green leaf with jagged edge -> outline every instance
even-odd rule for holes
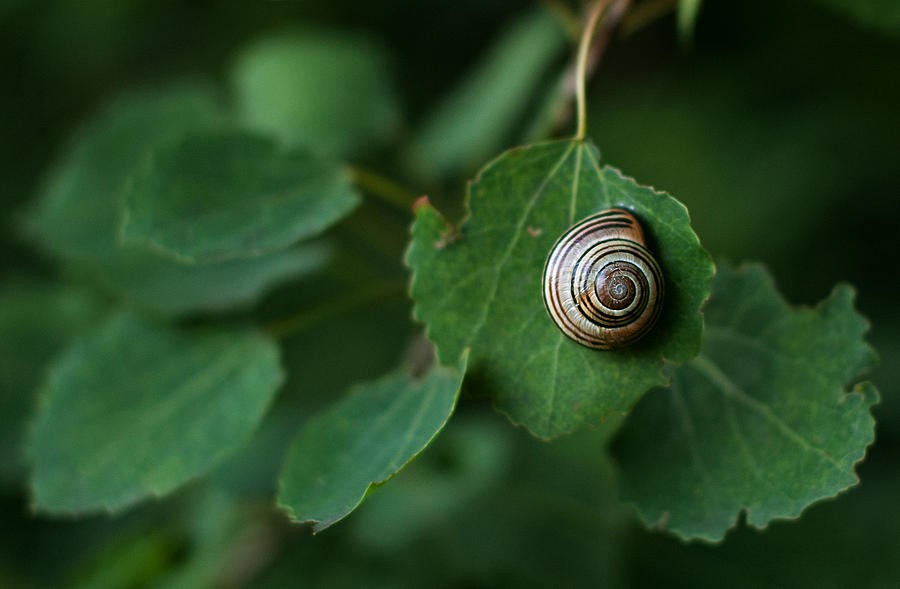
[[[119,210],[121,194],[132,171],[155,143],[188,130],[221,124],[224,116],[220,111],[211,88],[197,83],[173,84],[162,91],[136,89],[123,93],[105,105],[79,129],[50,171],[27,221],[27,228],[39,243],[57,255],[80,260],[102,259],[118,247]]]
[[[318,532],[332,525],[352,512],[376,486],[388,480],[427,447],[446,423],[454,409],[466,367],[466,356],[464,352],[456,368],[435,365],[422,377],[415,379],[402,369],[373,382],[356,386],[344,399],[306,424],[298,435],[289,452],[280,479],[279,505],[288,510],[293,521],[313,523],[313,530]]]
[[[18,483],[25,473],[25,455],[23,447],[27,420],[32,411],[38,386],[50,360],[68,341],[92,325],[104,312],[103,302],[93,298],[88,292],[72,287],[23,280],[6,281],[0,291],[0,396],[0,483]]]
[[[284,378],[276,345],[269,337],[248,329],[205,329],[179,330],[148,322],[130,314],[118,314],[90,335],[75,342],[53,364],[39,396],[38,410],[30,433],[28,447],[34,466],[32,478],[33,502],[37,510],[58,513],[74,513],[121,510],[147,497],[164,495],[190,479],[203,475],[244,443],[257,426]]]
[[[775,518],[795,518],[811,503],[834,495],[859,482],[853,469],[874,439],[874,420],[869,410],[879,397],[875,388],[867,381],[847,390],[875,361],[874,351],[862,340],[869,324],[853,309],[853,289],[839,285],[829,298],[814,308],[790,308],[780,296],[769,274],[761,266],[749,266],[736,270],[721,266],[712,284],[712,295],[704,311],[706,323],[701,354],[681,367],[671,369],[672,386],[649,392],[629,416],[612,446],[621,468],[624,498],[635,503],[643,521],[667,528],[682,537],[719,541],[735,523],[741,509],[746,511],[749,524],[762,528]]]
[[[681,364],[699,351],[702,320],[699,308],[707,296],[714,265],[691,228],[686,208],[672,197],[639,185],[613,168],[600,165],[594,145],[578,141],[559,141],[512,149],[488,165],[470,187],[468,201],[470,216],[457,230],[450,228],[436,210],[426,203],[418,208],[406,261],[413,271],[411,293],[416,305],[415,316],[426,324],[428,337],[436,344],[439,356],[445,363],[471,346],[470,372],[494,399],[497,408],[541,438],[548,438],[571,431],[581,424],[596,424],[614,414],[627,412],[645,391],[668,382],[661,372],[664,359]],[[603,352],[583,347],[563,335],[546,315],[541,296],[542,264],[555,240],[571,225],[589,215],[610,207],[631,208],[643,224],[651,249],[662,268],[666,283],[664,307],[658,325],[641,341],[627,349]]]
[[[365,36],[309,29],[300,29],[267,36],[252,43],[241,51],[230,73],[239,118],[249,127],[274,135],[290,146],[300,146],[329,156],[347,156],[382,141],[399,128],[400,110],[390,80],[388,55],[380,44]]]
[[[345,171],[338,164],[301,151],[287,152],[267,137],[241,131],[215,130],[187,134],[156,146],[131,177],[128,189],[124,191],[121,235],[126,244],[142,245],[186,263],[199,264],[255,257],[283,249],[298,241],[315,235],[345,216],[359,203],[360,197]]]
[[[284,336],[278,338],[287,377],[277,401],[250,442],[215,469],[211,476],[211,482],[232,495],[271,498],[276,492],[280,473],[288,450],[300,426],[340,398],[352,385],[374,379],[394,369],[401,357],[411,357],[410,341],[416,330],[411,319],[411,303],[405,295],[402,282],[389,285],[383,282],[381,269],[365,265],[371,261],[363,250],[357,257],[345,250],[337,264],[345,270],[339,273],[326,271],[307,278],[290,289],[283,289],[276,298],[289,306],[281,310],[276,299],[266,303],[258,320],[270,326],[270,332]],[[282,322],[288,309],[305,309],[301,314]],[[433,348],[421,340],[425,353]]]
[[[555,16],[544,7],[536,7],[511,22],[501,36],[477,65],[476,69],[426,118],[422,127],[413,138],[405,159],[424,174],[432,176],[445,176],[462,171],[467,173],[499,150],[510,145],[514,129],[533,98],[553,61],[563,53],[567,46],[565,31]]]

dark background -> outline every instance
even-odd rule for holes
[[[721,545],[685,544],[667,535],[643,530],[612,492],[614,475],[589,432],[545,446],[475,402],[465,403],[435,447],[349,520],[313,539],[306,528],[286,525],[251,488],[236,503],[199,481],[169,499],[145,505],[116,518],[98,517],[68,521],[29,516],[25,483],[0,490],[0,586],[103,586],[186,585],[469,586],[900,587],[900,407],[894,383],[900,376],[900,315],[897,311],[900,169],[900,36],[882,22],[853,19],[823,2],[709,0],[703,4],[691,48],[679,44],[673,14],[611,43],[589,87],[589,132],[607,161],[642,182],[667,191],[686,203],[703,244],[718,260],[766,262],[789,302],[810,305],[825,297],[837,281],[856,286],[859,309],[873,322],[870,337],[882,360],[873,378],[882,393],[876,443],[859,469],[862,485],[837,498],[811,507],[799,521],[773,523],[765,532],[738,526]],[[198,74],[221,82],[238,48],[263,33],[297,23],[367,32],[388,46],[408,132],[466,72],[505,25],[531,3],[496,0],[410,0],[238,3],[101,0],[35,2],[4,0],[0,5],[0,196],[3,200],[0,255],[3,277],[54,277],[60,270],[20,236],[17,220],[69,133],[104,100],[130,85]],[[380,312],[398,342],[413,329],[403,304]],[[463,177],[442,184],[436,197],[458,206],[464,190]],[[366,162],[388,175],[400,168],[389,149]],[[374,361],[352,380],[376,375],[395,360]],[[405,219],[398,219],[394,246],[399,273]],[[324,374],[325,388],[338,392],[348,383]],[[348,222],[364,226],[374,213],[364,209]],[[397,179],[419,192],[435,187],[418,186],[401,172]],[[332,337],[322,328],[303,341]]]

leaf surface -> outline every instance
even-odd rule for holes
[[[762,528],[775,518],[796,518],[810,503],[834,495],[859,482],[853,468],[874,438],[874,421],[869,410],[879,397],[871,383],[861,383],[848,392],[847,387],[874,363],[874,353],[862,339],[868,324],[853,308],[853,289],[839,285],[828,299],[813,309],[789,307],[778,293],[770,276],[758,265],[739,269],[719,268],[705,313],[706,327],[701,355],[671,372],[672,387],[652,391],[635,407],[612,446],[621,467],[624,498],[635,503],[644,521],[668,528],[684,538],[721,539],[744,509],[750,524]]]
[[[376,381],[357,386],[340,402],[305,425],[290,449],[281,477],[279,504],[288,510],[293,521],[312,522],[314,531],[321,531],[345,517],[357,507],[374,487],[392,477],[427,446],[444,426],[454,409],[465,369],[465,356],[457,369],[435,366],[419,380],[413,380],[403,369]]]
[[[220,128],[223,122],[211,90],[199,84],[177,84],[158,91],[134,90],[124,93],[101,109],[74,136],[48,177],[28,220],[31,232],[42,245],[98,279],[112,291],[151,309],[168,314],[218,310],[256,300],[268,287],[287,278],[317,269],[326,261],[327,253],[320,244],[281,251],[250,260],[238,259],[206,264],[183,264],[162,253],[148,250],[144,245],[120,244],[122,199],[138,169],[149,164],[146,159],[155,148],[202,129]],[[205,194],[192,194],[193,206],[204,206]],[[221,165],[212,165],[211,172],[228,173]]]
[[[17,480],[24,472],[24,438],[27,418],[32,411],[38,386],[50,360],[70,339],[89,327],[103,312],[101,304],[86,292],[72,287],[61,287],[28,282],[10,281],[0,291],[0,397],[0,482]]]
[[[392,294],[387,297],[376,295],[373,299],[371,287],[360,288],[361,281],[381,290],[382,271],[372,266],[366,250],[347,264],[347,251],[336,254],[346,260],[333,265],[343,267],[339,274],[330,270],[317,274],[284,289],[261,306],[259,320],[269,325],[271,333],[279,333],[280,320],[291,310],[303,309],[301,321],[288,320],[291,325],[279,342],[287,377],[277,401],[251,441],[218,467],[211,476],[213,483],[230,493],[271,498],[277,491],[279,477],[288,451],[303,423],[334,404],[352,385],[374,379],[393,370],[408,348],[417,330],[411,319],[411,303],[405,295],[402,281],[391,287]],[[433,348],[423,340],[427,350],[433,353]],[[280,308],[279,299],[288,306]]]
[[[272,141],[262,136],[238,131],[216,131],[186,135],[158,146],[134,175],[125,194],[122,236],[126,243],[144,244],[186,263],[207,263],[254,257],[279,250],[322,231],[351,211],[359,203],[359,197],[348,177],[338,165],[303,152],[285,153]]]
[[[282,381],[283,374],[274,342],[255,331],[230,329],[180,331],[149,323],[131,314],[119,314],[89,336],[76,342],[55,362],[43,388],[29,446],[34,463],[33,500],[37,509],[54,512],[118,511],[148,496],[159,496],[204,473],[243,444],[256,427]]]
[[[231,78],[240,118],[251,127],[272,134],[291,146],[301,146],[325,155],[340,156],[359,151],[368,144],[382,139],[398,127],[399,111],[391,84],[387,57],[382,46],[365,37],[311,30],[301,30],[282,33],[258,40],[242,50],[232,69]]]
[[[200,311],[217,311],[254,302],[270,287],[291,278],[311,273],[322,268],[330,258],[330,248],[324,243],[311,243],[251,259],[237,259],[207,264],[182,264],[167,257],[148,252],[138,247],[127,247],[111,253],[94,267],[102,283],[113,292],[123,296],[145,308],[169,315],[174,315]]]
[[[582,424],[597,424],[613,414],[627,412],[644,392],[667,381],[661,373],[664,358],[681,363],[699,352],[702,319],[699,309],[706,296],[714,266],[691,229],[686,208],[668,195],[640,186],[610,166],[600,166],[595,147],[583,142],[561,141],[514,149],[489,164],[470,187],[468,205],[470,216],[455,233],[431,205],[419,206],[406,261],[413,271],[411,293],[416,304],[415,317],[424,322],[443,362],[456,356],[471,345],[470,371],[493,398],[498,409],[542,439],[569,432]],[[544,260],[559,235],[582,218],[610,207],[626,207],[636,212],[666,280],[665,304],[658,324],[645,339],[624,350],[602,352],[581,346],[562,334],[547,315],[540,295]]]
[[[117,247],[117,234],[119,223],[119,201],[129,175],[154,144],[188,130],[213,125],[222,120],[211,89],[199,84],[181,84],[159,91],[133,90],[122,94],[104,106],[79,129],[54,166],[41,189],[29,220],[29,229],[42,245],[58,255],[81,260],[103,258]]]
[[[422,172],[431,176],[467,172],[504,147],[509,145],[510,135],[525,110],[552,62],[566,48],[566,35],[556,18],[544,8],[537,8],[514,20],[472,71],[427,118],[414,138],[407,159]]]

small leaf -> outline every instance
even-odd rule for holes
[[[283,379],[276,345],[269,339],[253,331],[229,329],[178,331],[145,322],[135,316],[124,314],[115,316],[98,331],[74,344],[53,366],[42,393],[29,444],[34,463],[33,483],[34,503],[37,509],[54,512],[118,511],[148,496],[159,496],[206,472],[244,443],[261,419]]]
[[[259,40],[243,50],[232,70],[231,77],[240,116],[248,125],[276,136],[291,146],[299,146],[328,155],[347,155],[383,138],[398,126],[399,110],[390,84],[386,56],[381,46],[364,37],[309,30],[283,33]]]
[[[795,518],[811,503],[834,495],[859,482],[853,468],[874,438],[874,422],[869,409],[879,398],[873,385],[862,382],[849,393],[845,387],[874,364],[874,354],[862,339],[868,324],[853,308],[853,291],[840,285],[828,299],[813,309],[791,309],[778,294],[770,276],[758,265],[737,270],[722,267],[713,282],[712,296],[705,309],[706,327],[701,355],[672,372],[672,387],[652,391],[639,403],[624,425],[613,447],[621,466],[625,498],[635,503],[644,521],[666,527],[684,538],[721,539],[744,509],[750,524],[762,528],[775,518]]]
[[[357,507],[375,486],[388,480],[424,449],[444,426],[454,409],[465,369],[466,357],[462,356],[458,370],[435,365],[421,380],[414,380],[402,370],[376,381],[355,387],[348,396],[326,412],[312,419],[301,431],[289,452],[281,477],[280,505],[288,510],[292,519],[299,522],[312,522],[314,531],[321,531],[345,517]]]
[[[270,287],[291,278],[311,273],[323,267],[330,258],[330,249],[325,244],[313,243],[247,260],[238,259],[209,264],[187,265],[134,247],[124,248],[110,253],[106,259],[95,266],[101,282],[111,290],[149,309],[168,315],[174,315],[200,311],[219,311],[231,307],[253,303]]]
[[[373,264],[370,244],[356,245],[340,230],[335,243],[335,259],[327,270],[281,289],[263,303],[256,313],[268,332],[278,338],[287,377],[278,400],[252,440],[238,452],[218,467],[211,477],[213,483],[230,493],[243,497],[251,496],[270,498],[277,492],[279,476],[288,450],[300,426],[312,416],[330,406],[354,384],[374,379],[394,369],[418,330],[411,319],[411,306],[401,277],[406,273],[400,268],[390,268],[389,273],[399,273],[394,280],[386,280],[383,264]],[[433,355],[433,348],[422,339],[425,349]]]
[[[33,408],[36,392],[47,364],[67,341],[87,328],[103,313],[102,305],[83,291],[69,287],[54,287],[47,285],[13,282],[5,284],[0,294],[0,396],[0,482],[15,481],[24,471],[24,454],[23,447],[26,421]]]
[[[288,319],[289,329],[280,331],[285,337],[279,341],[287,377],[278,400],[251,441],[218,467],[210,477],[214,484],[232,494],[269,498],[275,494],[286,454],[300,426],[318,412],[332,405],[351,385],[373,379],[393,369],[408,347],[416,329],[411,320],[411,304],[405,295],[402,283],[397,284],[393,294],[386,297],[377,294],[378,280],[383,280],[380,268],[359,268],[356,262],[371,263],[364,251],[347,266],[347,251],[341,254],[346,262],[336,264],[342,271],[319,273],[271,298],[259,312],[269,317],[282,317],[290,309],[303,309],[299,323],[296,315]],[[278,333],[281,320],[266,321],[269,333]],[[289,306],[277,311],[279,299]]]
[[[235,260],[213,264],[187,266],[141,247],[121,245],[118,238],[121,227],[121,200],[131,178],[155,146],[173,141],[186,133],[221,126],[223,117],[217,109],[211,90],[199,85],[175,85],[161,92],[131,91],[112,101],[83,126],[50,174],[45,188],[40,193],[29,220],[29,228],[45,247],[75,263],[89,274],[96,276],[112,290],[155,310],[172,313],[219,309],[253,301],[270,285],[286,278],[320,267],[325,261],[321,247],[306,248],[264,256],[254,260]]]
[[[517,433],[508,428],[497,427],[496,416],[481,414],[454,417],[429,449],[405,469],[403,476],[391,481],[390,492],[373,494],[366,497],[366,507],[355,515],[352,522],[354,536],[370,550],[396,554],[447,524],[454,522],[477,502],[488,511],[498,505],[484,506],[484,501],[516,464],[516,475],[522,475],[518,468],[524,461],[513,453]]]
[[[211,91],[208,87],[193,84],[175,85],[160,93],[136,90],[122,94],[105,106],[80,129],[51,171],[39,195],[29,220],[29,230],[46,247],[58,255],[84,260],[102,258],[117,247],[119,200],[127,178],[147,151],[157,142],[190,129],[208,126],[222,120]]]
[[[422,173],[434,176],[469,171],[494,153],[506,146],[515,125],[523,114],[553,60],[566,48],[566,35],[556,18],[545,9],[540,8],[529,12],[513,22],[482,59],[475,70],[429,116],[413,140],[408,157]]]
[[[145,244],[186,263],[208,263],[240,258],[251,258],[282,249],[297,241],[318,233],[344,216],[358,204],[359,198],[347,175],[337,165],[303,153],[284,153],[268,138],[241,132],[222,131],[186,135],[156,148],[132,179],[130,189],[125,192],[122,234],[125,243]]]
[[[594,146],[582,142],[560,141],[513,149],[487,166],[470,186],[468,203],[470,218],[454,233],[430,205],[419,206],[406,261],[413,270],[411,293],[416,304],[415,316],[424,322],[443,362],[455,357],[471,345],[470,372],[480,375],[479,381],[494,397],[497,408],[541,438],[548,438],[571,431],[581,424],[596,424],[616,413],[626,413],[644,392],[667,381],[661,373],[664,358],[680,364],[699,352],[702,320],[699,310],[706,295],[714,266],[691,229],[686,208],[670,196],[639,185],[610,166],[600,167]],[[662,316],[650,335],[625,350],[602,352],[584,347],[562,335],[546,314],[540,293],[543,262],[556,239],[572,224],[603,209],[623,206],[633,210],[645,227],[654,254],[665,275],[666,293]]]

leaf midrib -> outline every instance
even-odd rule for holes
[[[703,376],[718,390],[726,397],[736,401],[761,415],[771,426],[798,445],[804,450],[818,455],[830,465],[843,475],[843,470],[840,465],[828,452],[812,443],[775,414],[771,407],[759,401],[746,393],[735,383],[707,356],[702,353],[688,363],[697,372]]]
[[[576,143],[572,142],[541,183],[528,202],[514,229],[512,238],[497,264],[492,269],[492,281],[488,293],[485,299],[484,309],[479,319],[475,323],[466,341],[466,345],[471,345],[484,325],[489,315],[491,307],[496,297],[502,271],[512,254],[522,235],[526,223],[539,197],[570,155],[575,147]]]

